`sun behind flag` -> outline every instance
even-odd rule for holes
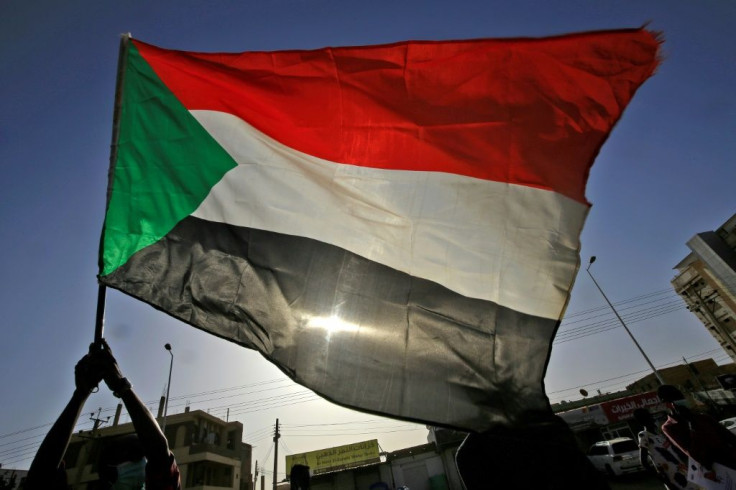
[[[389,45],[293,51],[212,54],[167,50],[131,39],[122,54],[121,103],[100,256],[100,282],[138,298],[191,325],[259,352],[299,383],[344,406],[432,424],[480,432],[500,423],[514,425],[550,408],[542,385],[550,348],[579,265],[579,236],[589,208],[584,188],[592,162],[632,95],[657,67],[659,42],[650,31],[636,29],[577,34],[550,38],[398,43]]]

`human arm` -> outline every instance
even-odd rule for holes
[[[157,422],[149,410],[132,389],[132,385],[123,375],[109,347],[103,340],[98,355],[104,367],[104,380],[114,395],[120,398],[127,410],[147,459],[150,465],[157,468],[170,466],[170,453],[167,441]]]
[[[652,466],[649,456],[649,452],[648,447],[649,441],[647,435],[646,429],[638,433],[639,459],[641,464],[646,470],[650,470],[654,469]]]
[[[75,389],[68,403],[47,434],[40,446],[29,469],[26,482],[26,489],[47,488],[53,488],[57,472],[61,464],[79,416],[88,397],[102,379],[102,374],[91,355],[87,354],[75,365]]]
[[[157,422],[148,409],[132,389],[123,392],[120,397],[124,404],[129,414],[144,451],[146,457],[150,464],[156,467],[168,466],[170,453],[167,441]]]

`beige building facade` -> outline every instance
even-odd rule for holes
[[[165,434],[180,470],[183,489],[212,490],[232,489],[237,490],[248,490],[252,489],[251,460],[252,447],[242,442],[243,426],[241,422],[227,422],[200,410],[195,410],[167,416]],[[114,437],[133,433],[134,429],[131,423],[115,424],[111,426],[78,433],[74,435],[65,456],[68,482],[73,490],[86,490],[88,486],[92,488],[98,479],[97,462],[100,452],[105,443]]]
[[[672,281],[673,287],[686,303],[689,310],[696,315],[710,333],[723,348],[732,360],[736,361],[736,213],[716,230],[699,233],[686,243],[692,252],[674,267],[679,272]]]

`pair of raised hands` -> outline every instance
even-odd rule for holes
[[[119,393],[121,389],[125,388],[129,389],[130,385],[123,375],[106,341],[103,339],[90,345],[89,352],[79,361],[75,367],[75,382],[77,389],[87,394],[91,393],[103,379],[113,393]]]

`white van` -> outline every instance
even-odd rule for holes
[[[596,442],[589,450],[587,456],[596,469],[613,476],[644,471],[639,458],[639,448],[637,442],[630,438],[621,437],[612,440]]]

